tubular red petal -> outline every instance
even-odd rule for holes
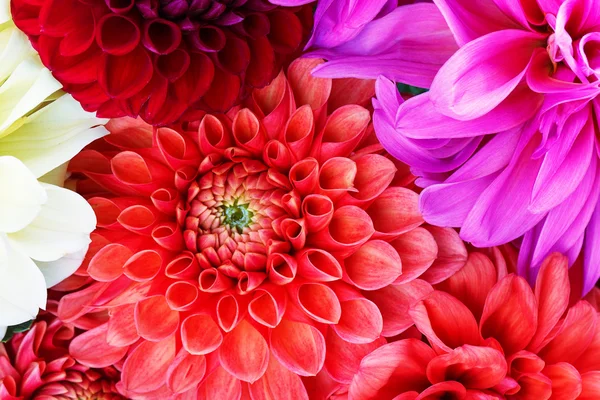
[[[125,228],[131,231],[139,234],[148,235],[151,233],[154,226],[158,219],[156,214],[149,207],[141,205],[136,205],[127,208],[121,212],[117,219],[120,224]]]
[[[402,263],[400,257],[394,248],[389,244],[380,240],[371,240],[362,245],[356,252],[344,260],[344,270],[349,280],[357,287],[364,290],[377,290],[389,285],[397,279],[402,272]]]
[[[285,239],[290,243],[295,250],[299,250],[303,248],[306,242],[306,236],[307,234],[304,221],[303,219],[292,219],[288,218],[283,220],[280,227],[284,240]]]
[[[255,155],[261,155],[267,140],[267,136],[265,131],[257,117],[248,109],[241,109],[236,115],[232,124],[232,131],[233,137],[237,145]]]
[[[307,195],[302,202],[302,214],[309,233],[317,232],[327,227],[332,219],[334,211],[334,205],[332,200],[327,196],[316,194]]]
[[[219,348],[223,340],[223,336],[219,327],[215,322],[212,317],[206,314],[195,314],[186,318],[183,322],[181,328],[181,338],[183,346],[190,354],[197,355],[202,355],[210,353]]]
[[[334,202],[348,192],[356,190],[353,186],[357,171],[356,163],[348,158],[342,157],[334,157],[326,160],[321,166],[319,173],[319,191],[329,197]]]
[[[216,306],[216,310],[217,320],[220,326],[224,331],[229,332],[237,326],[239,321],[240,315],[240,306],[236,298],[232,295],[226,294],[221,297],[218,301]]]
[[[219,349],[219,358],[221,366],[231,374],[237,378],[245,382],[253,383],[264,375],[268,366],[269,354],[269,348],[266,341],[262,336],[251,324],[243,319],[225,338]]]
[[[237,289],[238,293],[243,295],[250,293],[256,289],[266,278],[266,274],[259,272],[249,272],[243,271],[238,275],[238,280]]]
[[[200,269],[197,260],[191,252],[183,252],[178,256],[173,258],[171,262],[167,265],[165,271],[165,275],[171,278],[178,279],[189,279],[194,278],[199,275]]]
[[[155,191],[151,194],[150,198],[153,204],[159,211],[163,213],[171,216],[175,215],[176,207],[180,200],[180,196],[178,191],[173,188],[160,188]]]
[[[280,170],[287,170],[291,166],[292,162],[292,158],[289,149],[280,142],[276,140],[270,140],[265,146],[263,152],[263,158],[268,166],[276,168]]]
[[[294,299],[302,310],[310,317],[316,321],[327,324],[337,324],[341,316],[341,306],[338,298],[334,291],[326,285],[318,283],[304,283],[296,288]]]
[[[168,54],[173,52],[179,46],[182,36],[181,29],[173,22],[158,18],[151,20],[144,21],[142,41],[145,47],[149,50],[157,54]]]
[[[270,281],[278,285],[284,285],[293,281],[297,272],[297,263],[294,257],[287,254],[275,253],[269,256],[267,260],[267,271]]]
[[[328,228],[308,236],[307,241],[309,245],[315,245],[323,249],[338,252],[342,255],[349,255],[368,240],[374,232],[373,224],[367,213],[363,210],[355,206],[344,206],[335,210]]]
[[[191,57],[187,51],[180,49],[176,49],[168,54],[157,57],[155,61],[155,67],[157,72],[164,78],[173,83],[177,82],[188,70],[191,64]],[[182,96],[182,100],[187,100],[190,96]]]
[[[139,335],[149,341],[158,342],[172,335],[177,329],[179,322],[179,312],[172,310],[164,296],[158,295],[156,296],[148,297],[138,302],[135,309],[135,321],[137,330]]]
[[[287,295],[283,290],[283,289],[271,286],[263,286],[263,288],[257,291],[254,297],[248,306],[248,311],[254,320],[261,324],[270,328],[275,328],[281,321],[286,309],[287,299]]]
[[[163,262],[162,258],[159,253],[153,250],[142,250],[129,258],[123,267],[124,274],[130,279],[137,282],[145,282],[151,280],[157,276],[162,266]]]
[[[126,99],[138,93],[149,83],[152,78],[153,72],[152,62],[149,56],[143,48],[138,45],[133,49],[122,55],[116,55],[105,53],[102,54],[99,68],[98,83],[100,86],[110,97],[120,99]]]
[[[283,129],[293,109],[295,109],[294,99],[286,77],[283,71],[280,71],[279,75],[267,86],[263,88],[253,90],[251,96],[257,109],[264,115],[263,124],[268,134],[269,138],[279,139],[279,134]]]
[[[224,48],[226,42],[226,38],[222,30],[216,27],[210,26],[205,26],[198,29],[197,34],[193,34],[189,36],[191,44],[198,50],[208,52],[217,52]]]
[[[158,147],[172,169],[176,170],[186,166],[198,167],[199,153],[196,146],[190,138],[186,135],[182,135],[173,129],[167,128],[158,128],[155,134]]]
[[[305,104],[297,109],[289,118],[283,132],[283,142],[294,156],[296,160],[301,160],[305,158],[309,155],[314,138],[315,130],[315,124],[313,112],[309,105]]]
[[[176,311],[189,311],[199,298],[199,292],[196,285],[185,281],[179,281],[171,284],[168,288],[165,294],[165,298],[170,308]]]
[[[361,140],[371,119],[369,111],[357,105],[348,105],[335,110],[328,118],[322,133],[322,143],[318,159],[322,162],[336,156],[348,156]]]
[[[94,197],[87,200],[92,207],[97,219],[97,227],[105,227],[107,228],[112,226],[114,227],[117,222],[117,218],[121,211],[119,208],[112,200],[101,197]]]
[[[157,225],[152,232],[152,237],[157,244],[164,248],[168,250],[175,251],[179,251],[184,249],[184,244],[182,232],[176,224],[171,222],[168,222]]]
[[[96,41],[99,47],[105,52],[112,55],[121,56],[130,53],[136,48],[140,41],[141,36],[140,31],[136,23],[126,16],[113,14],[106,14],[98,21],[98,25],[96,29]]]
[[[289,180],[293,187],[303,196],[311,194],[318,183],[319,165],[317,161],[313,158],[306,158],[294,164],[290,170],[289,175]]]
[[[582,391],[582,377],[575,367],[567,363],[556,363],[558,364],[549,365],[544,368],[543,374],[552,381],[552,398],[563,399],[573,398],[578,399]]]
[[[305,323],[283,320],[277,327],[271,330],[270,335],[270,343],[273,354],[277,360],[289,370],[294,373],[303,376],[315,376],[321,369],[325,360],[325,340],[322,334],[314,327]]]
[[[342,278],[342,268],[338,260],[329,253],[320,249],[305,249],[297,254],[296,258],[298,262],[298,274],[311,281],[322,282],[334,281]]]
[[[313,77],[310,71],[323,62],[321,59],[309,58],[298,58],[288,66],[287,77],[296,99],[296,102],[299,106],[308,104],[313,111],[319,110],[326,104],[331,92],[332,83],[332,79],[326,79]]]

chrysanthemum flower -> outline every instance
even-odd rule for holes
[[[125,399],[116,391],[116,384],[119,379],[119,372],[113,367],[98,369],[92,369],[75,361],[69,354],[68,349],[70,343],[76,335],[75,328],[69,324],[65,324],[50,314],[43,314],[27,333],[18,333],[6,344],[0,343],[0,398],[4,400],[70,400],[90,399],[101,400],[112,400]]]
[[[600,313],[589,302],[582,300],[569,307],[569,284],[567,258],[557,253],[550,256],[543,262],[534,291],[523,278],[507,273],[502,258],[497,258],[495,264],[483,253],[472,253],[463,268],[410,308],[409,313],[417,328],[413,337],[405,337],[380,347],[361,359],[351,383],[346,385],[335,382],[326,376],[312,382],[323,399],[335,394],[346,393],[349,400],[386,399],[418,400],[431,399],[455,399],[590,400],[600,398]],[[345,351],[353,355],[351,343]],[[428,342],[420,339],[423,334]]]
[[[164,125],[180,118],[194,119],[199,109],[226,111],[253,87],[263,87],[275,77],[285,59],[301,47],[311,27],[312,19],[310,6],[291,8],[278,7],[265,0],[168,0],[99,0],[95,1],[63,0],[32,1],[28,0],[12,0],[12,12],[16,25],[28,35],[44,64],[70,93],[89,111],[97,111],[101,117],[140,116],[152,124]]]
[[[13,25],[8,10],[8,0],[0,0],[0,261],[0,339],[4,337],[7,326],[19,324],[35,318],[39,308],[44,308],[46,303],[46,289],[72,274],[82,261],[90,242],[90,233],[94,228],[96,221],[94,214],[85,200],[75,193],[57,186],[39,181],[54,182],[61,187],[64,180],[64,171],[55,179],[47,174],[67,161],[89,143],[107,133],[106,129],[100,125],[105,122],[84,111],[73,98],[60,92],[60,85],[43,66],[24,34]]]
[[[235,399],[249,391],[254,398],[307,398],[300,376],[313,376],[324,367],[342,376],[347,372],[343,359],[335,357],[337,345],[350,341],[371,350],[412,325],[405,312],[411,303],[432,290],[430,284],[443,280],[465,264],[467,251],[454,230],[420,226],[423,222],[417,208],[417,194],[404,186],[413,182],[405,167],[390,160],[373,135],[369,111],[358,104],[367,104],[373,92],[373,81],[315,79],[309,74],[319,60],[297,60],[268,87],[254,91],[247,108],[232,110],[227,116],[207,114],[202,120],[176,129],[154,128],[132,119],[114,120],[108,126],[112,134],[90,146],[71,161],[70,170],[84,176],[77,184],[95,210],[99,221],[85,264],[57,289],[72,292],[61,299],[58,315],[88,330],[71,345],[71,355],[88,366],[104,366],[123,360],[121,392],[130,398],[162,398],[182,396],[216,399]]]
[[[421,207],[426,221],[439,226],[461,227],[461,237],[480,247],[494,246],[522,237],[519,272],[533,283],[543,259],[554,250],[565,253],[573,263],[583,247],[585,258],[584,295],[594,286],[600,276],[600,229],[598,141],[599,134],[600,22],[600,6],[593,0],[522,1],[486,0],[475,2],[467,0],[438,0],[437,4],[461,47],[438,72],[429,92],[409,100],[401,106],[391,82],[382,79],[379,86],[375,123],[379,138],[388,151],[413,167],[413,172],[423,177],[418,183],[428,188],[422,192]]]

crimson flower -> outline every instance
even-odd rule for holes
[[[350,383],[336,382],[326,375],[311,383],[321,399],[343,393],[350,399],[400,399],[404,400],[457,399],[588,400],[600,398],[600,311],[584,299],[569,306],[570,289],[567,257],[555,252],[544,261],[533,290],[523,278],[507,273],[506,261],[493,249],[495,264],[483,253],[471,253],[464,267],[411,307],[409,313],[415,324],[412,334],[377,348],[360,360]],[[347,355],[356,353],[355,345],[349,344],[344,351]]]
[[[119,372],[113,367],[98,369],[92,369],[75,361],[69,354],[69,344],[76,336],[75,328],[70,324],[63,323],[49,313],[41,314],[28,332],[16,334],[7,344],[0,343],[0,399],[7,400],[27,399],[46,400],[90,399],[105,400],[125,399],[118,392],[115,385],[119,379]]]
[[[129,398],[188,398],[235,399],[249,392],[253,398],[308,398],[301,376],[314,376],[324,367],[343,375],[347,366],[335,356],[335,348],[347,342],[373,349],[413,325],[405,310],[432,289],[430,284],[442,281],[463,265],[468,255],[455,230],[424,226],[417,208],[417,194],[406,187],[414,180],[405,167],[390,160],[374,136],[367,105],[373,93],[373,81],[319,79],[309,75],[319,60],[297,60],[268,87],[254,91],[245,109],[233,109],[226,115],[205,115],[201,121],[172,128],[154,128],[133,119],[113,120],[107,127],[113,133],[80,153],[70,164],[71,171],[82,176],[76,186],[97,212],[98,224],[88,256],[79,271],[56,289],[70,292],[59,301],[58,316],[88,330],[71,345],[71,353],[80,363],[98,367],[122,362],[122,380],[117,387]]]
[[[253,87],[263,87],[276,76],[282,65],[304,43],[312,24],[311,6],[289,8],[279,7],[263,0],[12,0],[11,9],[15,24],[28,35],[46,67],[87,111],[96,111],[103,117],[140,116],[151,124],[164,125],[182,118],[186,120],[194,119],[199,109],[226,111]]]

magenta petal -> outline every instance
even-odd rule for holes
[[[514,90],[525,74],[535,49],[545,46],[545,38],[541,34],[518,30],[503,30],[488,34],[468,43],[457,51],[440,70],[433,82],[431,88],[431,99],[438,110],[442,113],[460,120],[469,120],[480,117],[495,108]]]
[[[587,228],[585,238],[584,263],[583,277],[584,283],[582,296],[584,296],[593,289],[596,283],[600,278],[600,205],[597,205]]]
[[[538,140],[532,139],[525,145],[521,145],[521,150],[517,151],[511,163],[491,185],[481,195],[465,221],[461,230],[461,239],[472,242],[476,247],[487,247],[506,243],[519,237],[536,224],[543,218],[545,214],[535,214],[526,209],[530,201],[533,186],[542,161],[531,157],[537,145]]]
[[[492,0],[485,0],[474,2],[455,0],[434,0],[444,17],[453,33],[459,45],[463,45],[477,38],[492,32],[512,28],[519,27],[503,13],[499,9]]]

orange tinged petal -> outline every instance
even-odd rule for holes
[[[219,358],[222,367],[236,378],[246,382],[253,383],[262,377],[267,369],[269,357],[269,348],[266,341],[262,336],[251,324],[243,319],[233,330],[226,335],[219,349]]]
[[[145,341],[135,348],[128,356],[123,366],[121,380],[125,389],[130,392],[142,394],[160,388],[165,382],[168,369],[172,364],[175,357],[176,348],[175,337],[171,336],[158,342]]]
[[[138,302],[135,308],[135,324],[139,335],[147,340],[157,342],[170,336],[177,330],[179,322],[179,312],[171,309],[165,297],[161,295],[157,295],[142,300]]]
[[[281,364],[294,373],[303,376],[315,376],[321,369],[325,360],[326,347],[323,335],[314,327],[305,323],[283,320],[277,327],[271,330],[270,337],[270,345],[274,356],[278,359]]]

